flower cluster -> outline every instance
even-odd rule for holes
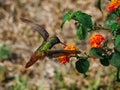
[[[105,39],[104,38],[101,34],[93,34],[90,39],[90,47],[93,48],[93,47],[98,48],[102,48],[101,42]]]
[[[113,42],[112,41],[114,47],[112,48],[111,49],[108,45],[109,43],[107,38],[105,42],[105,37],[102,36],[104,35],[98,34],[93,34],[90,38],[89,44],[90,44],[89,50],[88,53],[83,51],[84,53],[81,52],[81,56],[80,53],[76,54],[74,57],[76,58],[75,67],[76,68],[78,72],[85,74],[89,69],[90,64],[89,60],[91,59],[95,60],[98,59],[101,65],[106,66],[112,65],[113,66],[117,68],[117,72],[116,75],[117,81],[119,81],[120,83],[120,73],[119,75],[120,69],[120,44],[119,46],[120,42],[120,0],[109,0],[109,2],[107,6],[108,8],[109,14],[106,18],[104,24],[97,24],[95,21],[95,24],[92,20],[91,15],[85,13],[80,11],[77,11],[73,12],[69,10],[64,16],[62,22],[61,27],[62,29],[66,21],[75,20],[75,23],[76,21],[78,25],[76,25],[76,35],[79,40],[85,40],[87,37],[89,32],[90,32],[98,30],[106,30],[114,37]],[[59,58],[59,62],[63,64],[66,64],[68,61],[69,63],[69,56],[70,58],[74,54],[70,54],[68,55],[60,56]],[[72,45],[66,45],[64,49],[67,50],[76,50],[76,48]],[[98,1],[96,5],[97,5],[97,7],[102,13],[103,14],[101,7],[101,0],[96,0]]]
[[[118,8],[120,5],[120,0],[111,0],[111,2],[109,2],[108,7],[108,11],[111,12]]]
[[[67,57],[67,55],[59,56],[58,59],[60,63],[65,64],[68,62],[69,62],[69,60],[68,56],[72,56],[72,54],[68,55]],[[65,46],[64,49],[65,50],[77,50],[75,46],[71,44],[69,44]]]

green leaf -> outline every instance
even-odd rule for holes
[[[80,60],[76,61],[75,66],[78,72],[82,73],[86,73],[88,70],[90,65],[87,59],[78,59]]]
[[[72,18],[72,13],[73,12],[69,11],[68,12],[67,11],[63,17],[62,21],[61,28],[63,28],[64,24],[66,21],[70,21]]]
[[[77,28],[76,33],[78,39],[83,40],[86,38],[88,33],[86,27],[85,28],[82,24]]]
[[[110,26],[114,23],[117,23],[116,19],[115,21],[116,15],[114,13],[110,13],[108,17],[106,19],[104,24],[106,25],[104,26],[110,27],[112,27]]]
[[[9,56],[10,52],[10,48],[4,44],[4,46],[3,44],[0,48],[0,59],[7,59]]]
[[[102,49],[97,48],[94,48],[90,49],[90,53],[89,51],[90,56],[97,57],[95,58],[103,59],[102,54]]]
[[[109,66],[110,62],[111,57],[112,59],[113,53],[110,54],[105,54],[103,55],[103,59],[100,59],[100,63],[104,66]]]
[[[98,0],[97,4],[96,5],[96,6],[102,13],[101,4],[101,0]]]
[[[117,35],[115,38],[115,48],[119,53],[120,51],[120,35]]]
[[[116,67],[120,67],[120,53],[119,53],[115,51],[113,54],[111,59],[110,60],[110,64]]]
[[[107,58],[103,58],[105,59],[100,59],[100,63],[104,66],[109,66],[110,62],[109,64],[109,59]]]
[[[73,15],[72,19],[76,20],[77,21],[85,27],[88,28],[92,28],[92,23],[91,16],[85,13],[82,13],[81,11],[77,11],[73,13]]]
[[[116,23],[112,23],[110,29],[111,34],[112,33],[117,30],[119,25],[117,24],[119,23],[114,22]]]

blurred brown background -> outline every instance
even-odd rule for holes
[[[77,39],[75,34],[76,34],[75,28],[74,21],[70,21],[70,22],[65,24],[63,29],[60,28],[60,23],[61,25],[62,18],[66,11],[70,10],[75,11],[79,10],[91,15],[94,22],[96,22],[100,24],[104,22],[106,15],[107,17],[107,11],[106,7],[107,3],[107,0],[102,1],[102,6],[103,12],[105,11],[104,15],[102,16],[101,12],[95,7],[97,0],[42,0],[0,0],[0,46],[4,45],[9,48],[10,52],[9,57],[1,59],[0,62],[0,90],[112,90],[117,89],[117,86],[115,82],[114,84],[114,73],[115,69],[111,67],[105,67],[105,68],[97,61],[90,61],[91,63],[90,69],[89,69],[87,78],[84,78],[84,76],[76,71],[74,67],[74,61],[65,65],[60,64],[57,60],[58,59],[50,59],[46,57],[43,61],[39,61],[30,68],[29,69],[25,69],[24,67],[26,63],[29,59],[33,51],[35,51],[40,45],[42,41],[42,39],[40,35],[36,32],[28,25],[22,22],[20,19],[22,17],[29,19],[41,25],[46,28],[50,35],[51,36],[55,34],[64,42],[67,43],[72,43],[77,46],[77,48],[83,51],[88,50],[89,46],[89,38],[85,41],[81,41]],[[100,33],[104,34],[105,37],[109,36],[109,34],[106,30],[106,32],[97,31]],[[58,45],[57,45],[53,48],[56,49],[61,49],[62,47]]]

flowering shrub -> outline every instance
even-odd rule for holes
[[[108,41],[103,35],[99,34],[93,34],[90,38],[90,48],[89,53],[85,53],[85,55],[80,56],[79,54],[75,54],[74,57],[76,57],[77,61],[76,60],[75,66],[78,72],[85,74],[88,70],[90,65],[89,64],[89,59],[92,57],[97,58],[103,66],[107,66],[111,65],[117,68],[117,72],[116,77],[117,77],[117,81],[120,81],[119,77],[120,65],[120,0],[109,0],[108,6],[108,12],[109,14],[105,21],[103,25],[99,25],[93,22],[91,18],[92,18],[91,16],[87,14],[80,11],[73,12],[71,11],[66,12],[62,20],[61,28],[63,28],[64,25],[66,21],[75,20],[76,30],[76,37],[80,40],[85,40],[89,32],[97,30],[107,30],[111,33],[113,37],[110,39],[113,39],[114,43],[114,48],[112,48],[108,47]],[[66,64],[66,62],[69,62],[69,57],[64,55],[65,56],[60,56],[59,59],[60,63]],[[77,50],[75,46],[70,45],[70,49],[69,46],[69,45],[64,48],[66,50]],[[98,0],[97,7],[103,14],[101,7],[101,0]]]

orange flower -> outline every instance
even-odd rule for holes
[[[65,50],[77,50],[75,46],[71,44],[69,44],[65,46],[64,49]],[[72,54],[68,55],[71,56],[72,56]]]
[[[98,34],[93,34],[90,39],[90,46],[91,48],[95,47],[98,48],[102,48],[101,42],[105,39],[104,38],[102,35]]]
[[[108,11],[111,12],[116,9],[120,6],[120,0],[111,0],[111,2],[109,2],[108,7]]]
[[[65,50],[77,50],[75,46],[71,44],[69,44],[65,46],[64,49]]]
[[[65,63],[69,62],[69,58],[65,55],[63,56],[59,56],[58,59],[61,64],[67,64]]]
[[[69,60],[68,56],[72,56],[72,54],[68,55],[67,57],[67,55],[59,56],[58,59],[60,63],[65,64],[68,62],[69,62]],[[71,44],[69,44],[65,46],[64,49],[65,50],[77,50],[75,46]]]

